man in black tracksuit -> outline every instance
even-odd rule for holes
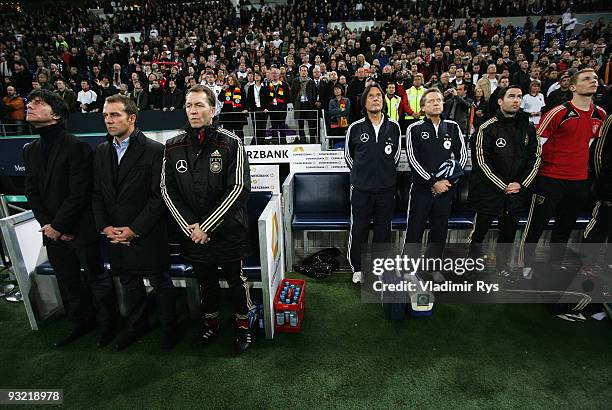
[[[218,309],[220,294],[218,271],[219,266],[229,285],[237,330],[235,342],[239,354],[248,348],[252,340],[247,317],[251,304],[247,280],[242,273],[242,261],[250,252],[248,237],[247,202],[250,189],[249,164],[241,140],[234,134],[226,130],[214,127],[212,123],[216,105],[215,94],[208,88],[197,85],[188,90],[186,101],[186,112],[190,124],[183,133],[167,141],[162,169],[161,184],[162,196],[184,236],[183,250],[185,258],[191,261],[202,290],[204,321],[200,341],[205,344],[219,334],[219,314]]]
[[[420,246],[423,234],[428,222],[430,229],[426,257],[442,257],[447,235],[448,219],[450,215],[453,195],[453,185],[448,179],[435,177],[442,164],[451,159],[457,161],[459,167],[464,168],[467,160],[467,152],[461,131],[456,122],[441,118],[444,97],[436,88],[425,91],[421,100],[421,106],[427,117],[408,126],[406,137],[408,158],[412,171],[412,180],[408,208],[408,220],[404,248],[404,252],[416,256],[420,255]],[[410,249],[406,249],[406,244],[411,244]]]
[[[595,172],[595,192],[597,201],[593,210],[592,217],[584,232],[584,243],[591,244],[586,247],[587,262],[584,268],[589,273],[591,265],[601,247],[593,244],[602,244],[612,238],[612,137],[612,115],[608,117],[603,126],[593,154],[593,168]],[[610,252],[605,252],[606,257],[608,262],[610,258]]]
[[[481,126],[475,139],[472,143],[472,157],[473,167],[470,176],[470,186],[468,198],[471,208],[475,211],[474,228],[470,236],[470,257],[475,259],[481,257],[481,244],[493,221],[497,218],[499,231],[496,254],[496,265],[499,273],[503,276],[509,276],[508,260],[510,255],[510,245],[514,240],[520,213],[527,209],[531,194],[529,190],[536,176],[540,158],[540,147],[535,128],[529,121],[528,115],[520,111],[522,92],[519,85],[506,87],[500,93],[498,102],[500,107],[495,116]]]
[[[353,271],[353,283],[362,282],[361,265],[361,243],[366,240],[371,219],[374,223],[373,243],[385,243],[391,240],[391,223],[394,207],[394,195],[396,183],[396,169],[400,156],[400,139],[401,133],[399,124],[383,114],[384,94],[381,87],[377,84],[366,87],[361,97],[361,102],[367,115],[350,125],[345,140],[345,160],[351,172],[351,224],[348,248],[348,258]]]

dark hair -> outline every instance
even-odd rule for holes
[[[124,111],[129,115],[127,116],[134,115],[138,115],[138,109],[136,104],[133,100],[126,96],[119,94],[115,94],[110,96],[105,99],[105,103],[122,103],[124,107]]]
[[[206,98],[208,102],[210,107],[216,107],[216,97],[213,91],[209,88],[205,86],[197,84],[189,89],[186,94],[186,98],[189,94],[196,92],[194,93],[202,93],[206,94]]]
[[[54,115],[60,117],[61,120],[67,120],[70,112],[69,108],[67,104],[59,94],[56,94],[47,90],[41,89],[35,89],[29,93],[28,98],[27,96],[28,101],[32,101],[34,99],[39,99],[41,100],[50,106]]]
[[[374,83],[365,87],[365,88],[360,98],[360,101],[362,109],[362,113],[367,116],[367,112],[365,106],[369,92],[374,88],[376,88],[380,90],[381,94],[381,96],[383,96],[382,102],[383,102],[382,112],[385,113],[386,111],[386,106],[384,98],[385,92],[382,88],[379,83]]]
[[[500,89],[500,91],[498,95],[498,99],[503,99],[510,89],[520,89],[522,88],[518,85],[510,85],[508,86]]]

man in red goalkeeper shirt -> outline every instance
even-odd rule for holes
[[[572,100],[551,109],[543,118],[537,131],[542,147],[541,163],[535,183],[535,191],[533,195],[527,224],[521,241],[521,258],[524,262],[524,276],[531,275],[535,260],[535,248],[550,219],[554,217],[555,223],[551,237],[551,251],[549,263],[551,267],[560,267],[565,253],[565,248],[579,212],[583,209],[589,193],[588,176],[589,147],[593,139],[598,137],[606,115],[605,111],[592,103],[592,97],[597,90],[598,82],[597,74],[591,69],[584,69],[575,73],[570,79],[570,89],[573,94]]]

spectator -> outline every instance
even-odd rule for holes
[[[510,84],[508,77],[502,77],[499,81],[498,85],[491,95],[488,102],[489,104],[489,112],[491,116],[495,115],[495,114],[499,107],[498,97],[502,89],[507,88]]]
[[[107,75],[103,75],[98,87],[96,93],[98,97],[97,101],[98,105],[97,107],[99,112],[101,112],[103,108],[104,103],[107,98],[118,93],[120,89],[111,86],[109,77]]]
[[[329,101],[328,112],[331,122],[330,126],[331,130],[331,135],[346,135],[346,130],[348,129],[349,121],[348,121],[350,110],[350,102],[347,98],[343,96],[343,88],[340,84],[336,84],[333,86],[334,98]]]
[[[490,64],[487,68],[487,74],[484,76],[477,82],[476,87],[482,88],[484,95],[485,101],[488,102],[491,95],[495,90],[498,86],[499,77],[497,75],[497,68],[495,64]]]
[[[480,88],[476,88],[474,92],[474,98],[472,110],[472,115],[473,121],[472,125],[473,129],[473,133],[478,131],[480,127],[489,117],[488,103],[484,100],[484,91]]]
[[[56,80],[57,91],[53,91],[61,96],[60,97],[65,101],[71,114],[77,111],[77,97],[75,93],[71,89],[67,87],[65,82],[63,79]]]
[[[412,86],[406,92],[403,102],[403,108],[405,113],[404,120],[400,123],[402,127],[402,134],[404,134],[407,127],[411,124],[417,121],[424,115],[420,103],[426,89],[422,86],[423,76],[419,73],[414,77]]]
[[[128,85],[126,83],[122,83],[120,86],[118,94],[124,97],[130,98],[129,97]]]
[[[40,86],[40,88],[54,93],[55,89],[52,84],[51,85],[48,81],[48,75],[44,72],[42,72],[37,75],[38,82]]]
[[[442,93],[444,97],[445,101],[445,103],[447,102],[453,97],[454,93],[454,89],[450,83],[450,75],[448,72],[444,72],[440,77],[440,81],[436,86]]]
[[[3,122],[11,126],[6,129],[6,135],[22,135],[23,133],[25,121],[25,112],[24,101],[22,97],[18,95],[15,86],[9,85],[6,89],[7,95],[1,99],[6,113],[2,122]]]
[[[526,59],[520,62],[520,69],[513,75],[512,80],[512,84],[517,85],[522,89],[523,95],[527,94],[529,91],[530,83],[531,81],[529,71],[529,63]]]
[[[309,127],[309,142],[317,137],[317,127],[316,120],[315,103],[317,100],[317,91],[314,82],[308,76],[308,68],[305,64],[299,67],[299,77],[294,79],[291,85],[291,97],[294,107],[294,113],[298,126],[298,138],[295,143],[304,143],[306,139],[305,134],[305,122],[307,122]]]
[[[562,16],[562,27],[565,34],[566,39],[573,37],[574,30],[576,25],[578,21],[570,10],[569,7]]]
[[[403,113],[402,101],[400,97],[396,95],[396,87],[395,83],[387,83],[386,92],[384,98],[386,109],[385,113],[390,119],[399,123],[399,119]]]
[[[541,87],[541,82],[538,80],[533,80],[530,85],[529,93],[522,98],[520,107],[523,111],[529,115],[529,121],[537,126],[540,122],[542,114],[542,110],[545,106],[545,100],[543,95],[540,91]]]
[[[149,109],[154,110],[161,110],[163,107],[163,94],[164,96],[163,90],[160,85],[160,81],[153,74],[153,79],[150,83],[150,91],[148,95],[148,99],[147,101],[149,105]]]
[[[176,82],[173,78],[168,81],[169,88],[164,92],[163,103],[163,111],[172,111],[183,108],[185,98],[184,97],[183,91],[177,88]]]
[[[134,84],[134,90],[129,94],[129,98],[136,103],[138,110],[140,111],[148,109],[148,96],[146,91],[144,90],[140,81],[136,81],[132,84]]]
[[[80,108],[82,113],[93,112],[98,112],[99,110],[96,104],[98,98],[97,93],[90,89],[90,85],[88,80],[84,79],[81,82],[81,91],[78,92],[77,99]]]
[[[546,99],[547,100],[547,104],[542,111],[542,113],[548,112],[553,108],[567,101],[571,100],[573,95],[571,90],[569,89],[571,77],[569,74],[563,74],[559,82],[559,88],[551,93]]]
[[[221,111],[223,104],[223,102],[218,99],[222,89],[221,85],[217,84],[216,79],[217,75],[213,72],[209,72],[205,74],[205,80],[201,84],[212,90],[214,92],[217,104],[216,107],[216,112],[215,116],[218,117]]]
[[[460,84],[457,89],[452,88],[452,97],[444,104],[445,106],[444,111],[447,119],[457,122],[463,136],[469,135],[469,129],[470,125],[469,122],[470,112],[473,102],[469,97],[468,99],[465,84]]]
[[[356,70],[355,78],[351,81],[349,85],[346,93],[346,97],[350,100],[350,107],[351,109],[349,119],[351,124],[362,116],[360,102],[361,95],[365,88],[365,70],[362,66]]]
[[[291,94],[291,90],[288,84],[284,81],[280,80],[280,69],[273,67],[270,74],[270,81],[268,85],[269,93],[270,106],[269,106],[272,135],[271,139],[278,139],[278,144],[284,144],[286,141],[286,127],[285,123],[287,112],[287,104]]]
[[[223,102],[223,105],[219,119],[220,122],[223,127],[233,132],[242,140],[244,140],[243,126],[247,124],[247,115],[246,101],[243,100],[242,91],[239,83],[235,74],[230,74],[227,78],[227,82],[223,87],[218,99]]]
[[[266,135],[266,126],[268,118],[269,94],[267,87],[262,81],[262,76],[260,72],[254,72],[254,83],[250,85],[247,94],[246,106],[249,112],[253,113],[255,128],[255,132],[256,142],[259,144],[264,142]]]
[[[13,72],[9,63],[5,52],[1,52],[0,55],[0,80],[3,84],[6,77],[7,78],[11,78],[13,74]]]
[[[19,95],[26,95],[33,89],[32,84],[32,75],[22,61],[15,61],[14,66],[14,70],[12,78],[12,82],[16,90]]]

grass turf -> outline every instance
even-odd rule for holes
[[[22,304],[0,303],[0,388],[64,388],[64,406],[70,408],[390,408],[398,407],[423,408],[610,408],[612,401],[612,327],[608,320],[602,322],[568,323],[550,316],[541,305],[455,305],[437,306],[433,318],[392,322],[383,320],[381,306],[360,304],[360,291],[351,284],[348,274],[339,274],[322,281],[308,280],[306,317],[301,334],[278,334],[272,342],[259,338],[252,349],[240,357],[234,357],[231,342],[233,332],[227,324],[231,313],[224,311],[224,327],[220,338],[207,348],[196,347],[191,340],[197,324],[183,314],[181,342],[172,352],[162,352],[159,347],[159,330],[155,329],[126,351],[116,352],[111,348],[96,349],[94,333],[60,350],[51,349],[50,344],[68,331],[69,326],[63,319],[46,325],[38,332],[30,331]]]

